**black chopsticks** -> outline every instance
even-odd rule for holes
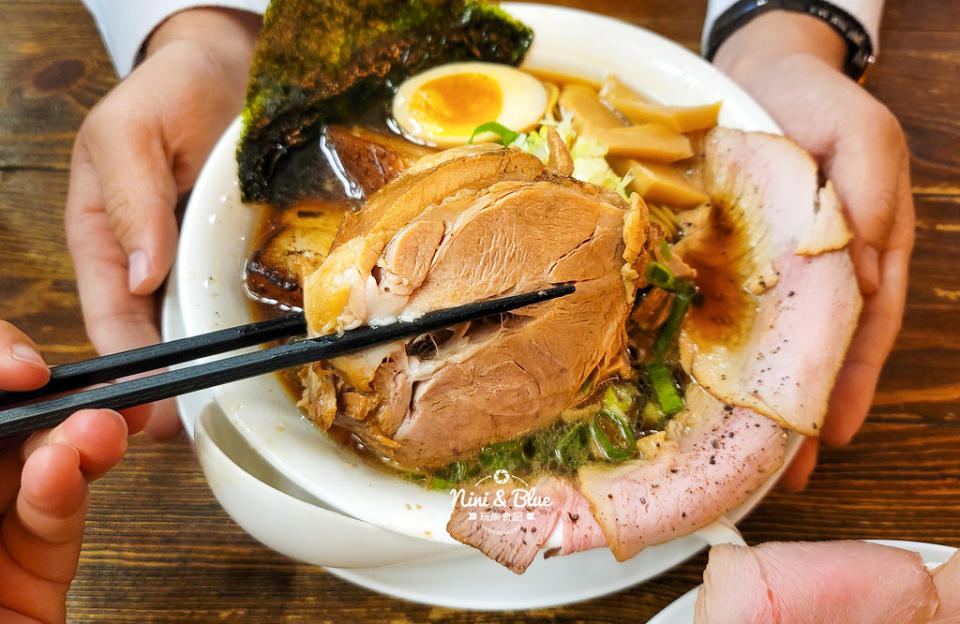
[[[307,331],[303,314],[299,313],[204,334],[63,365],[51,368],[50,380],[42,387],[32,391],[20,392],[0,391],[0,407],[48,396],[66,391],[75,390],[121,377],[130,376],[180,363],[274,340],[301,335]]]
[[[0,438],[57,425],[75,411],[87,408],[123,409],[322,359],[327,359],[493,315],[500,314],[572,293],[575,289],[571,284],[534,292],[460,306],[428,313],[413,321],[400,320],[388,325],[362,327],[339,334],[331,334],[222,359],[211,362],[23,405],[0,409]],[[71,381],[61,383],[71,385],[79,379],[97,379],[100,383],[116,376],[105,377],[93,363],[107,361],[102,368],[116,370],[125,355],[135,362],[140,372],[277,338],[303,332],[279,334],[275,332],[292,332],[297,314],[289,317],[291,325],[276,323],[264,329],[262,323],[249,325],[168,343],[180,346],[161,349],[162,345],[108,356],[73,365],[83,373],[60,377]],[[250,331],[261,338],[248,343]],[[154,348],[146,355],[128,355]],[[131,374],[131,368],[121,368],[122,375]],[[34,393],[5,393],[5,398],[15,394],[21,396]]]

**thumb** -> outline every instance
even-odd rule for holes
[[[178,233],[175,212],[177,189],[171,169],[171,163],[165,151],[160,121],[138,113],[126,112],[145,110],[134,105],[115,111],[95,109],[82,129],[82,139],[99,178],[103,195],[103,209],[113,232],[127,256],[128,288],[132,294],[143,295],[153,293],[167,276],[175,256]]]

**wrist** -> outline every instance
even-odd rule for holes
[[[242,67],[247,67],[262,24],[262,16],[246,11],[222,8],[205,8],[186,9],[170,16],[155,29],[143,46],[143,58],[148,58],[170,44],[181,41],[189,41],[203,46],[224,59],[237,61]]]
[[[846,41],[829,25],[813,16],[782,10],[774,10],[757,17],[732,34],[719,48],[714,58],[714,65],[733,77],[746,75],[759,66],[781,58],[797,55],[809,55],[819,59],[838,70],[842,71],[847,53]]]

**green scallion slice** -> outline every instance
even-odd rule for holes
[[[633,398],[625,389],[618,385],[613,384],[608,386],[604,394],[603,403],[603,408],[612,411],[620,417],[625,418],[633,403]]]
[[[481,124],[475,128],[467,144],[472,144],[475,138],[479,135],[487,132],[491,132],[497,135],[501,144],[505,146],[510,145],[520,134],[515,132],[495,121],[492,121]]]
[[[585,424],[581,423],[570,429],[558,442],[555,449],[555,456],[558,462],[563,466],[569,469],[575,469],[587,461],[589,457],[589,452],[587,436],[587,428]]]
[[[677,332],[690,305],[690,299],[684,294],[676,293],[674,297],[668,317],[660,329],[660,333],[654,344],[654,354],[655,358],[661,358],[673,340]]]
[[[671,372],[663,360],[658,358],[644,365],[662,413],[666,416],[672,416],[683,407],[683,402]]]
[[[619,416],[610,410],[602,410],[596,414],[592,428],[595,439],[607,458],[614,461],[623,461],[633,456],[636,446],[636,440],[629,425]],[[617,436],[616,443],[611,440],[607,432],[606,423],[611,423],[616,432]]]
[[[664,260],[670,261],[672,254],[671,249],[666,240],[661,240],[659,246],[660,253]]]
[[[672,272],[665,264],[655,261],[651,261],[646,265],[645,272],[645,277],[647,282],[652,285],[668,291],[672,291],[674,286],[675,278]]]

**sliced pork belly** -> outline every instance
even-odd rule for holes
[[[933,572],[933,579],[936,586],[940,601],[940,606],[936,613],[936,617],[932,620],[930,624],[960,624],[960,551],[957,551],[948,562],[942,565]]]
[[[559,502],[550,508],[537,510],[538,533],[562,524],[562,545],[547,552],[546,556],[563,555],[608,545],[618,560],[626,560],[648,546],[662,543],[703,528],[743,501],[781,465],[785,447],[785,433],[779,425],[745,408],[728,408],[701,389],[691,386],[687,393],[686,409],[676,416],[666,432],[640,440],[645,457],[612,467],[597,464],[579,469],[577,487],[565,480],[549,477],[536,483],[537,492],[549,495]],[[457,505],[447,529],[453,537],[475,547],[517,572],[524,570],[547,537],[534,544],[526,532],[493,531],[477,517],[470,519],[471,510]]]
[[[523,573],[557,527],[561,527],[564,543],[556,555],[599,547],[605,544],[604,536],[590,514],[589,506],[569,480],[556,477],[543,477],[530,488],[516,484],[476,489],[466,488],[465,492],[480,497],[486,492],[488,501],[495,500],[497,490],[502,490],[505,507],[486,505],[478,507],[465,505],[458,499],[447,528],[450,535],[462,542],[477,548],[485,554],[518,574]],[[518,489],[526,490],[533,498],[514,497],[513,492]],[[493,520],[486,514],[499,513],[499,519]]]
[[[833,381],[841,365],[862,305],[851,260],[845,248],[850,237],[839,201],[830,182],[821,188],[815,161],[792,141],[778,136],[715,127],[704,140],[703,178],[712,206],[690,220],[687,234],[675,250],[696,268],[707,304],[691,311],[680,338],[683,366],[699,384],[724,402],[750,408],[806,435],[818,435]]]
[[[549,171],[538,158],[517,150],[488,145],[451,150],[426,158],[372,196],[364,209],[346,219],[326,260],[306,281],[305,310],[311,332],[321,333],[401,315],[414,317],[431,310],[566,283],[576,283],[577,291],[570,296],[523,309],[496,320],[440,332],[417,342],[403,342],[314,365],[304,377],[311,414],[321,424],[335,423],[357,433],[370,447],[404,467],[435,467],[475,453],[487,443],[508,440],[545,426],[583,398],[579,390],[589,380],[600,381],[628,370],[625,326],[635,283],[624,279],[624,217],[631,209],[619,195]],[[633,232],[634,263],[642,269],[645,232]]]
[[[692,385],[687,391],[685,408],[670,423],[662,444],[645,458],[626,462],[615,467],[589,465],[580,469],[578,477],[580,491],[587,499],[615,557],[623,562],[647,547],[686,535],[710,524],[726,512],[746,500],[782,464],[787,436],[779,425],[747,409],[726,406],[704,391]]]
[[[753,547],[722,545],[713,547],[696,604],[695,624],[919,624],[928,622],[936,610],[938,603],[936,588],[919,555],[910,551],[859,541],[838,541],[834,542],[768,543]]]

